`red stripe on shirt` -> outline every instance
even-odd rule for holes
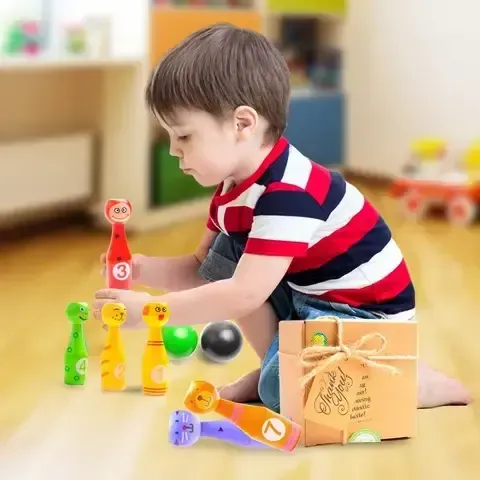
[[[360,289],[344,289],[331,291],[316,297],[323,300],[338,303],[342,303],[347,304],[353,307],[358,307],[367,304],[379,304],[393,299],[408,287],[411,281],[411,278],[404,259],[390,274],[374,284]]]
[[[212,217],[208,217],[206,224],[206,227],[210,230],[214,232],[218,232],[220,231],[214,223],[211,218]]]
[[[303,242],[286,241],[263,239],[253,238],[249,238],[245,248],[244,253],[264,255],[284,256],[287,257],[301,256],[305,255],[308,249],[308,244]]]
[[[226,232],[236,232],[247,231],[251,228],[253,221],[253,209],[245,206],[231,206],[225,209],[224,222]]]
[[[317,200],[320,205],[322,205],[329,191],[331,183],[331,175],[330,171],[323,167],[317,164],[312,162],[312,168],[305,190],[307,192],[314,198]]]
[[[318,268],[334,258],[346,252],[363,238],[375,225],[379,218],[379,214],[369,202],[365,201],[362,209],[344,226],[337,230],[327,237],[323,238],[309,249],[309,257],[294,260],[289,269],[289,273],[295,273],[307,270]]]

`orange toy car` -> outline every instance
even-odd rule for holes
[[[402,178],[394,181],[391,191],[393,196],[400,199],[403,212],[411,217],[420,218],[433,206],[441,206],[446,207],[447,217],[451,222],[460,225],[469,225],[475,220],[480,202],[480,184],[452,184],[435,181],[422,180]]]

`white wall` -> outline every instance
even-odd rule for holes
[[[346,162],[349,168],[359,170],[365,165],[366,159],[370,159],[372,150],[371,135],[372,130],[370,93],[371,83],[371,57],[370,53],[371,23],[372,18],[371,11],[376,0],[350,1],[348,15],[344,30],[343,46],[344,50],[344,85],[347,97],[346,102],[347,107],[345,144],[346,156]]]
[[[370,0],[363,2],[352,2],[352,15],[349,26],[350,61],[348,78],[350,87],[349,114],[348,161],[353,169],[368,169],[379,173],[396,174],[406,159],[410,141],[417,136],[440,136],[449,140],[455,151],[474,138],[480,138],[480,57],[478,50],[480,43],[480,2],[469,0]]]

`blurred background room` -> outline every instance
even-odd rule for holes
[[[480,165],[480,28],[480,3],[469,0],[97,0],[4,0],[0,1],[0,409],[0,446],[10,445],[9,453],[23,449],[12,439],[49,395],[61,390],[62,360],[69,330],[64,307],[70,301],[92,302],[95,291],[104,286],[99,259],[108,246],[110,226],[102,214],[105,200],[126,197],[134,208],[126,229],[132,251],[150,255],[179,255],[192,252],[202,233],[212,190],[200,188],[190,176],[183,175],[169,152],[168,138],[145,107],[144,91],[151,69],[167,50],[196,29],[222,21],[264,32],[281,50],[291,70],[292,93],[286,138],[315,162],[341,172],[370,199],[385,217],[405,256],[416,285],[422,359],[466,383],[474,396],[480,392],[478,379],[480,322],[476,319],[478,291],[480,287],[480,231],[476,214],[480,196],[475,186]],[[476,404],[460,411],[427,414],[421,419],[422,436],[412,449],[384,454],[403,472],[399,477],[385,472],[388,464],[362,466],[377,477],[429,479],[450,471],[449,478],[474,479],[480,471],[480,410]],[[208,370],[209,382],[230,382],[256,364],[249,346],[228,368]],[[299,470],[290,477],[284,473],[301,464],[276,462],[265,457],[265,478],[317,478]],[[93,317],[85,324],[92,366],[101,351],[105,334]],[[149,457],[137,455],[134,479],[142,480],[164,471]],[[321,464],[337,474],[351,475],[357,464],[322,457]],[[177,371],[181,386],[205,367],[196,364]],[[144,341],[143,333],[133,333],[126,339],[128,352],[139,352]],[[214,471],[205,459],[198,457],[198,479],[210,478]],[[434,183],[435,194],[416,190],[417,175]],[[0,476],[1,480],[66,479],[60,476]],[[310,468],[311,449],[301,457],[302,468]],[[53,407],[44,415],[53,426],[56,416]],[[468,441],[455,441],[448,429]],[[455,184],[455,196],[443,190]],[[165,470],[176,475],[173,465]]]

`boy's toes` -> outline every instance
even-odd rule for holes
[[[451,378],[440,372],[429,368],[423,365],[419,365],[418,408],[431,408],[450,405],[469,405],[473,400],[469,392],[458,380]]]
[[[259,400],[258,389],[258,384],[260,373],[260,368],[243,376],[231,384],[217,388],[221,398],[239,403],[244,403],[257,401]]]

